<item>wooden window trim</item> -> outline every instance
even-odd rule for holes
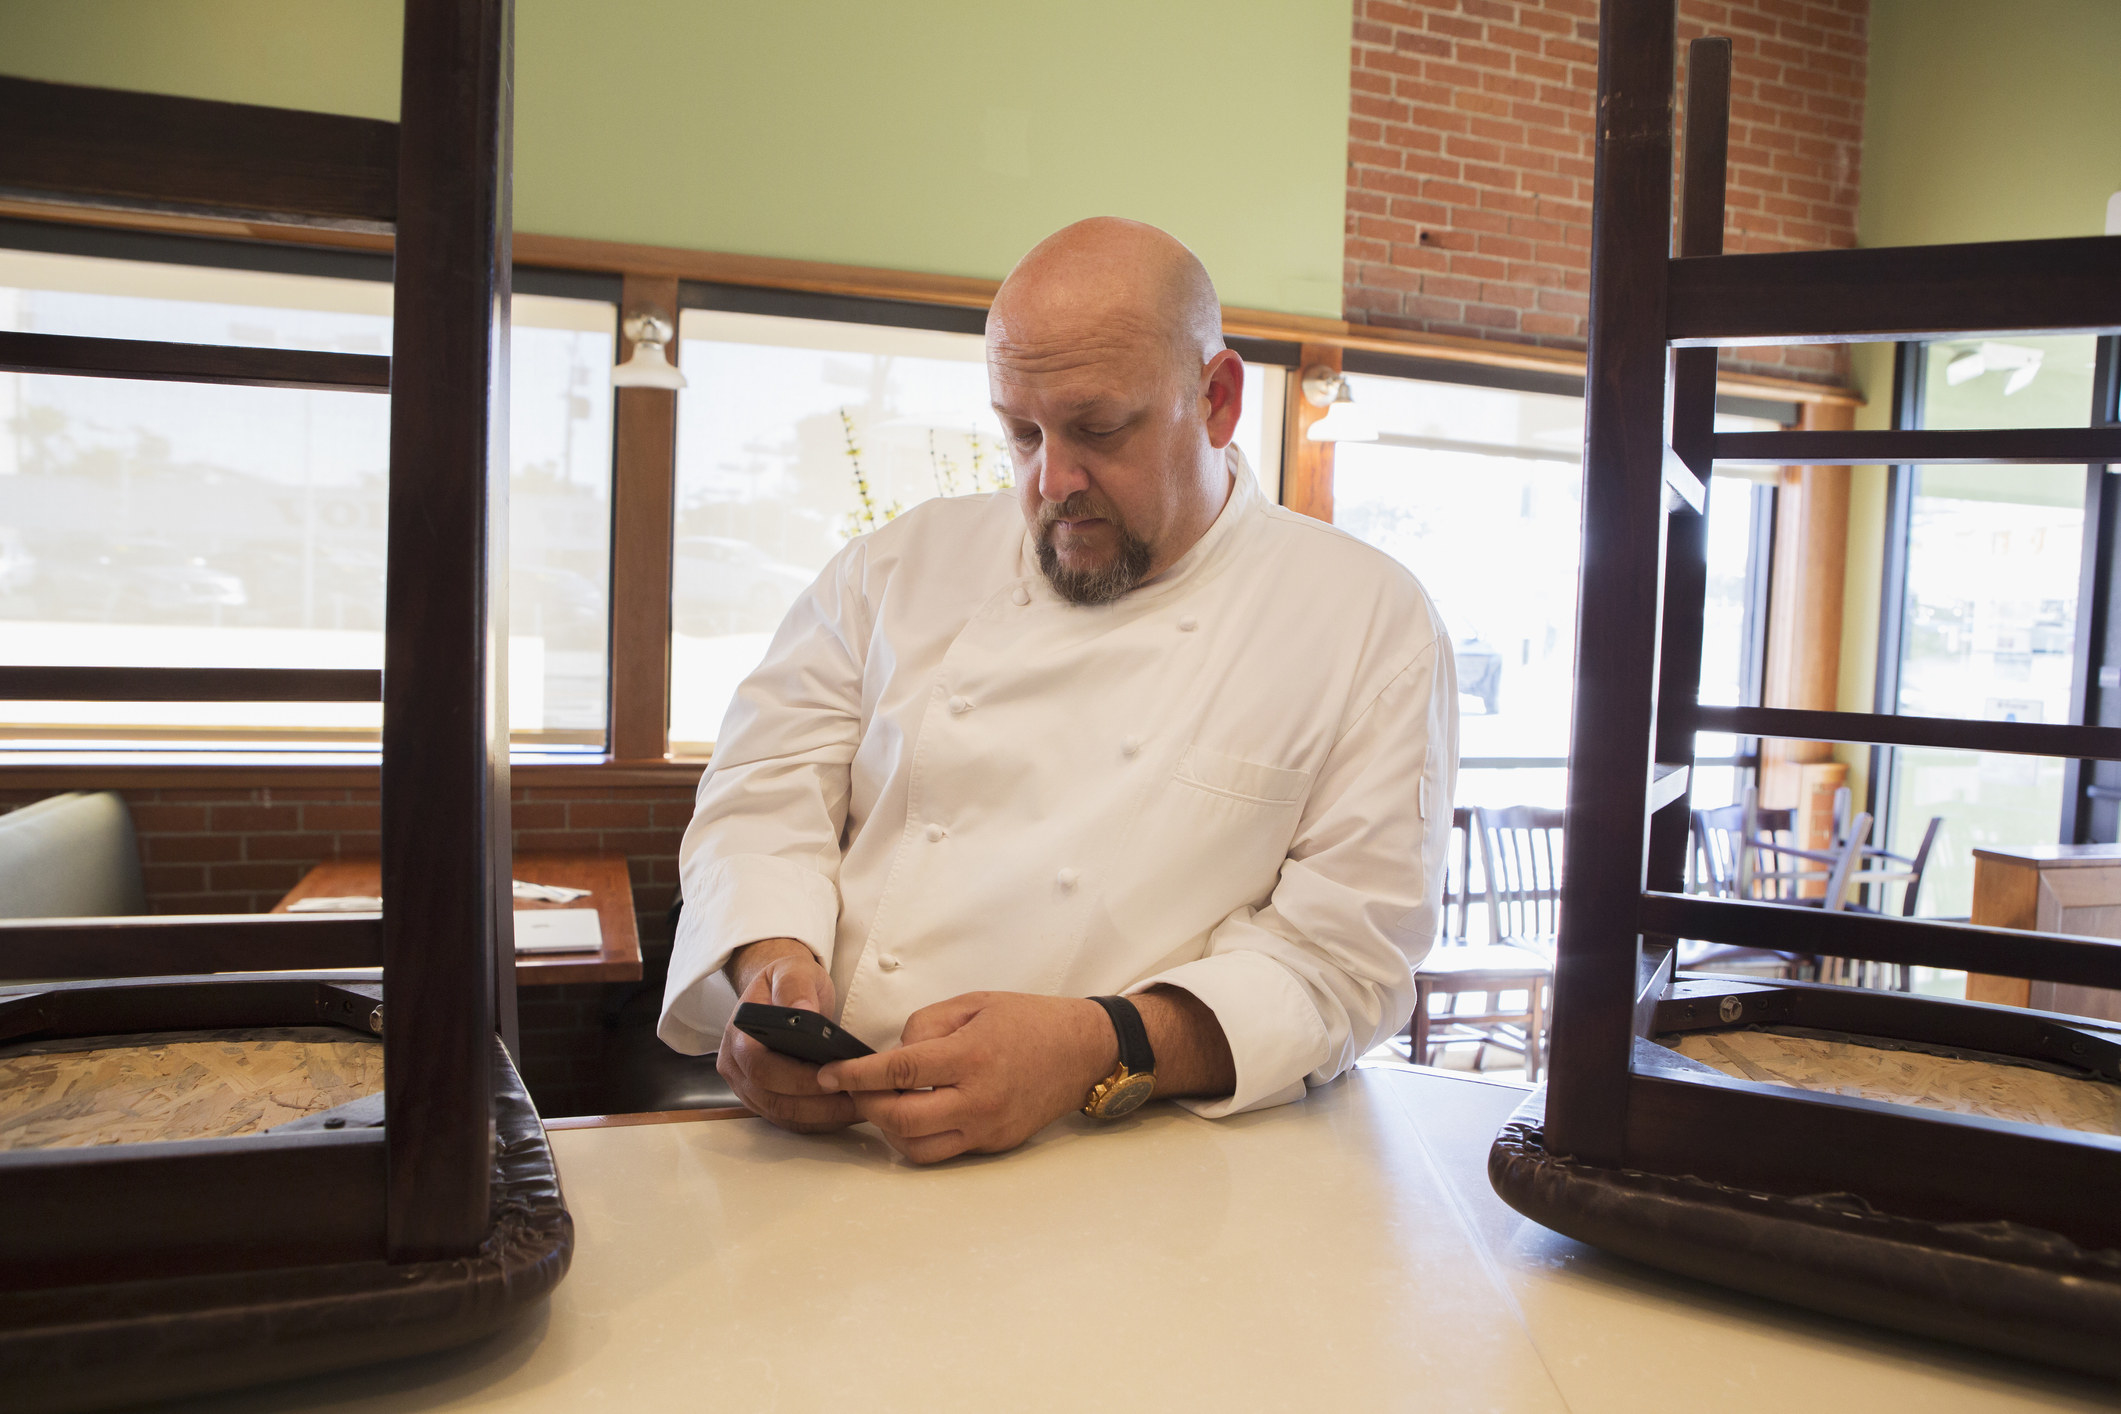
[[[667,389],[628,386],[615,391],[610,605],[608,747],[613,763],[658,762],[669,756],[668,721],[671,663],[670,645],[677,392]],[[634,342],[624,334],[624,321],[638,314],[658,316],[674,331],[666,355],[677,361],[678,282],[675,276],[625,274],[620,315],[619,358],[631,357]]]
[[[1308,430],[1330,410],[1312,405],[1301,387],[1306,371],[1322,366],[1336,373],[1342,372],[1344,349],[1330,344],[1307,342],[1301,345],[1298,366],[1288,371],[1284,418],[1282,481],[1282,505],[1330,524],[1334,518],[1334,443],[1309,440]]]

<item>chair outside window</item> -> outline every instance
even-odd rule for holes
[[[1553,930],[1558,912],[1561,811],[1513,806],[1497,812],[1479,808],[1454,812],[1453,852],[1456,857],[1458,941],[1436,947],[1416,973],[1416,1006],[1408,1029],[1410,1060],[1432,1065],[1447,1046],[1476,1043],[1475,1070],[1483,1069],[1488,1045],[1523,1056],[1526,1080],[1537,1081],[1542,1069]],[[1490,942],[1468,943],[1472,895],[1469,879],[1472,837],[1478,835]],[[1445,909],[1447,939],[1452,909],[1448,890]]]

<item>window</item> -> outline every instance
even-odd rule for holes
[[[373,394],[0,374],[0,656],[13,663],[145,666],[380,667],[390,400]],[[525,271],[512,313],[510,711],[516,741],[546,747],[600,747],[604,739],[614,303],[568,284]],[[50,250],[0,249],[0,327],[20,331],[388,355],[392,297],[387,258],[307,252],[266,258],[301,270],[179,264],[220,250],[214,244],[155,240],[156,260]],[[381,710],[370,704],[0,703],[0,731],[41,744],[194,741],[373,746]]]
[[[960,328],[929,328],[690,307],[681,313],[679,361],[689,384],[679,396],[672,597],[670,736],[676,753],[708,751],[738,684],[758,663],[788,607],[844,543],[930,497],[989,493],[1013,484],[1013,469],[990,405],[978,312],[933,311]],[[1279,492],[1280,372],[1248,364],[1244,412],[1236,438],[1272,496]]]
[[[1707,579],[1699,702],[1720,705],[1760,705],[1775,504],[1774,473],[1717,467],[1710,483],[1707,534]],[[1738,802],[1753,778],[1758,742],[1715,732],[1696,736],[1696,757],[1689,785],[1692,808],[1710,808]],[[1782,424],[1764,419],[1718,414],[1717,431],[1771,430]]]
[[[2083,466],[1920,466],[1896,469],[1893,522],[1902,538],[1897,583],[1885,589],[1899,604],[1898,632],[1884,645],[1879,709],[1911,715],[2057,723],[2070,721],[2086,491]],[[1888,848],[1909,854],[1935,815],[1946,821],[1924,881],[1921,913],[1964,917],[1971,909],[1974,847],[2038,844],[2056,839],[2066,763],[2048,758],[1896,747],[1885,768]],[[2080,337],[1953,341],[1906,349],[1901,424],[1929,428],[2083,426],[2091,406],[2096,339]]]
[[[1382,433],[1374,443],[1341,443],[1334,452],[1336,522],[1397,558],[1422,579],[1454,641],[1460,682],[1462,769],[1457,803],[1470,805],[1563,804],[1573,696],[1584,402],[1574,395],[1350,374],[1351,394],[1377,421]],[[1711,498],[1704,701],[1757,701],[1772,490],[1719,474]],[[1727,737],[1703,737],[1699,752],[1710,761],[1694,784],[1697,806],[1735,799],[1737,744]],[[1720,431],[1774,426],[1760,419],[1722,415]]]
[[[1570,727],[1579,541],[1583,404],[1580,397],[1349,374],[1351,396],[1376,419],[1382,435],[1374,443],[1341,443],[1334,449],[1335,522],[1398,559],[1422,580],[1454,642],[1460,684],[1462,774],[1457,803],[1471,805],[1562,804]]]

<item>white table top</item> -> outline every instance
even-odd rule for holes
[[[749,1119],[563,1131],[552,1136],[578,1234],[574,1266],[545,1312],[467,1351],[200,1402],[219,1409],[444,1410],[1299,1410],[1716,1411],[1756,1407],[1801,1414],[2112,1408],[2121,1391],[1825,1319],[1625,1264],[1525,1222],[1493,1197],[1483,1174],[1488,1142],[1522,1094],[1512,1088],[1418,1072],[1365,1069],[1291,1107],[1210,1122],[1162,1104],[1109,1127],[1066,1120],[1015,1153],[915,1170],[866,1130],[802,1138]]]

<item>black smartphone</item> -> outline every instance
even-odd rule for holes
[[[759,1003],[741,1003],[733,1018],[737,1028],[779,1053],[816,1065],[873,1055],[873,1049],[818,1012]]]

